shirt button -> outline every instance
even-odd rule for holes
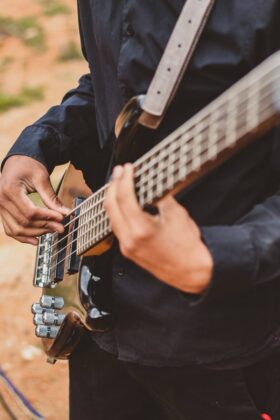
[[[118,271],[118,275],[119,277],[123,277],[124,275],[124,269],[122,268],[121,267]]]
[[[130,37],[134,36],[135,32],[133,26],[130,24],[129,23],[126,29],[126,34],[129,38]]]

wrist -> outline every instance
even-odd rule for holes
[[[182,282],[182,291],[189,293],[198,294],[202,294],[209,286],[212,276],[214,267],[214,263],[210,252],[206,246],[201,242],[201,246],[193,251],[192,255],[188,256],[188,260],[186,270],[186,274],[184,277],[185,281]],[[191,265],[190,267],[189,261],[191,261]]]

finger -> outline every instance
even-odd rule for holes
[[[191,232],[197,236],[200,236],[200,232],[198,226],[189,214],[186,208],[179,204],[175,199],[175,198],[169,195],[156,204],[159,210],[160,218],[161,223],[165,224],[168,223],[176,218],[177,222],[183,223]]]
[[[32,220],[36,220],[53,221],[61,222],[63,220],[63,216],[62,213],[55,210],[36,206],[28,197],[22,190],[20,193],[20,199],[19,204],[21,203],[24,209],[24,211],[28,218]]]
[[[133,166],[130,164],[126,164],[123,169],[123,176],[118,179],[116,183],[116,196],[120,211],[129,224],[133,224],[142,222],[147,220],[148,216],[142,209],[139,204],[135,193],[133,173]]]
[[[170,195],[167,195],[161,200],[157,203],[157,207],[161,216],[167,219],[171,217],[174,218],[174,213],[178,214],[179,212],[187,216],[188,214],[187,210],[182,206],[178,203],[174,197]]]
[[[28,237],[22,236],[16,236],[18,237],[14,237],[14,239],[22,243],[24,243],[36,246],[37,244],[38,246],[38,242],[39,242],[37,238]]]
[[[29,209],[25,212],[22,208],[20,212],[13,202],[9,201],[5,201],[0,208],[0,214],[4,209],[11,215],[20,226],[27,227],[31,227],[35,228],[36,227],[50,229],[50,231],[55,231],[63,226],[59,223],[54,222],[50,220],[44,219],[46,220],[34,220],[35,216],[40,219],[40,214],[37,214],[37,209],[34,205],[34,209],[32,211],[32,217]]]
[[[120,241],[120,238],[127,234],[127,225],[126,221],[123,217],[121,211],[120,211],[118,202],[116,197],[117,193],[117,185],[123,174],[123,168],[119,166],[114,169],[112,179],[110,183],[106,194],[105,203],[105,209],[108,215],[112,229],[114,233]]]
[[[5,231],[7,235],[20,242],[33,245],[37,245],[38,243],[38,239],[36,238],[21,236],[13,237],[11,233],[10,229],[8,225],[2,217],[2,223]]]
[[[44,220],[46,221],[50,220],[60,222],[63,220],[63,215],[59,212],[35,206],[35,205],[28,197],[24,188],[18,186],[11,189],[6,190],[3,194],[1,202],[1,206],[5,209],[10,205],[9,210],[11,214],[14,214],[13,210],[11,207],[11,205],[17,208],[18,212],[28,219],[31,220]]]
[[[64,206],[63,205],[57,196],[54,190],[51,185],[50,181],[48,177],[42,177],[36,186],[37,191],[39,194],[43,202],[48,208],[58,212],[64,215],[68,214],[69,213],[69,209]]]
[[[17,237],[36,237],[50,232],[49,227],[35,228],[27,228],[22,226],[18,224],[15,220],[6,210],[2,210],[1,214],[2,214],[3,223],[5,228],[6,233],[8,236]],[[63,225],[62,227],[59,231],[59,232],[63,233]]]

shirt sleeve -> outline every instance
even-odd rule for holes
[[[280,194],[279,192],[262,203],[257,205],[248,213],[231,226],[223,226],[201,227],[202,238],[209,249],[214,262],[214,270],[210,285],[206,292],[199,298],[193,301],[194,304],[199,304],[205,301],[218,299],[227,297],[231,297],[235,294],[242,293],[278,278],[280,278]]]
[[[94,102],[94,97],[90,74],[86,74],[80,78],[78,86],[66,94],[60,105],[52,107],[47,113],[32,125],[24,129],[15,143],[10,150],[2,163],[3,166],[7,158],[13,155],[23,155],[31,157],[39,161],[45,165],[50,173],[53,170],[54,166],[71,161],[78,167],[81,167],[81,163],[77,161],[77,149],[80,149],[80,153],[79,160],[82,160],[83,149],[85,149],[85,144],[89,146],[97,135]]]

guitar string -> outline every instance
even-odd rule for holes
[[[98,207],[103,204],[104,198],[99,201],[98,206],[95,202],[95,207],[97,208],[97,212],[91,216],[95,219],[102,218],[95,225],[95,227],[104,222],[104,218],[105,210],[101,207],[99,210]],[[80,224],[68,234],[63,237],[60,241],[65,241],[69,236],[73,235],[76,231],[81,230],[81,228],[89,223],[89,221],[85,219],[84,223]],[[171,155],[169,155],[169,160],[168,164],[176,164],[177,159],[176,154],[182,150],[175,145],[175,149]],[[189,165],[190,161],[195,159],[199,156],[204,153],[203,149],[202,152],[191,157],[191,160],[186,160],[186,165]],[[136,183],[136,186],[140,188],[146,185],[146,181],[141,184],[142,179],[140,179],[140,182]],[[53,259],[59,252],[63,252],[69,245],[68,243],[64,248],[60,249],[57,253],[53,255]],[[88,214],[87,213],[94,209],[86,209],[86,211],[79,216],[81,217]],[[205,135],[199,143],[203,143],[206,138]],[[170,157],[174,156],[171,163],[170,161]],[[53,247],[58,244],[59,240],[56,244],[53,244]],[[201,131],[201,132],[205,132],[205,128]],[[148,183],[152,180],[149,178]],[[202,134],[199,131],[198,134]],[[241,114],[241,112],[243,111],[239,110]],[[199,138],[197,136],[195,139]],[[194,147],[194,144],[191,145]],[[178,158],[181,159],[181,156]],[[87,234],[88,232],[83,233]],[[71,222],[74,223],[74,221]],[[99,236],[99,231],[98,234]]]
[[[50,271],[54,269],[55,268],[57,264],[61,264],[62,263],[68,259],[74,254],[76,253],[76,250],[72,252],[60,261],[57,263],[56,263],[50,267],[49,268]],[[108,227],[107,225],[106,229],[99,233],[99,236],[101,236],[100,240],[104,239],[109,234],[111,233],[109,225]],[[92,238],[91,238],[84,244],[83,248],[86,249],[92,241]],[[109,220],[108,217],[101,222],[108,224]],[[76,239],[76,240],[72,242],[75,242],[79,239]],[[103,234],[103,238],[102,236]],[[96,242],[96,239],[95,240]]]
[[[234,85],[218,98],[214,101],[207,107],[199,112],[196,117],[198,120],[201,115],[207,115],[208,108],[212,106],[213,109],[215,105],[217,109],[220,102],[221,105],[224,98],[228,98],[230,91],[234,91],[235,96],[237,97],[242,94],[244,95],[247,91],[253,87],[257,84],[256,81],[261,84],[263,79],[267,80],[270,73],[274,74],[279,66],[278,56],[275,58],[273,57],[269,59],[270,61],[269,63],[267,62],[262,65],[257,69],[254,70],[254,75],[250,74],[244,77],[238,84]],[[144,164],[147,159],[147,154],[146,154],[136,162],[140,168],[144,158]],[[193,117],[189,123],[190,126],[192,122],[195,125],[195,117]],[[96,195],[89,197],[88,200],[94,201]],[[71,214],[79,208],[77,207],[68,214]],[[96,194],[102,193],[102,188]],[[155,147],[152,152],[156,151],[157,147]],[[72,219],[70,223],[74,223]],[[65,241],[65,237],[61,239]],[[81,206],[85,204],[84,201]],[[148,170],[145,167],[144,170]],[[148,158],[150,157],[148,153]],[[245,89],[241,88],[245,87]]]
[[[249,74],[241,80],[231,87],[207,106],[200,111],[188,121],[176,130],[173,134],[176,134],[176,132],[188,124],[190,126],[189,129],[193,128],[197,124],[196,120],[202,120],[201,115],[204,114],[204,118],[211,116],[211,112],[209,109],[216,107],[216,109],[224,105],[223,101],[226,97],[226,102],[228,102],[228,97],[231,91],[234,91],[234,95],[237,97],[245,93],[253,87],[254,89],[259,82],[264,87],[263,81],[267,82],[266,85],[267,84],[272,83],[274,78],[280,77],[276,74],[275,75],[278,66],[279,66],[278,62],[273,63],[274,59],[270,59],[271,63],[266,63],[265,66],[266,71],[264,72],[263,68],[264,66],[260,64],[260,68],[254,70],[254,75]],[[150,151],[146,153],[136,161],[135,165],[136,163],[141,171],[141,164],[145,164],[145,160],[147,160],[152,157],[154,152],[157,152],[158,146],[161,147],[161,143],[163,143],[171,137],[169,136],[157,145]],[[68,217],[76,211],[81,207],[86,205],[90,201],[92,201],[99,192],[100,194],[105,186],[89,197],[72,210],[71,210],[67,216]],[[63,227],[66,227],[74,221],[73,220],[69,222]],[[269,77],[271,78],[268,82],[267,81]],[[145,172],[145,165],[143,168]],[[259,78],[257,77],[259,74]]]
[[[97,232],[93,238],[92,237],[80,248],[85,249],[87,249],[88,244],[91,243],[92,243],[92,241],[100,241],[105,234],[106,234],[107,237],[108,231],[108,227],[103,231],[105,232]],[[174,176],[178,175],[178,169],[180,172],[180,168],[175,168],[174,172]],[[104,219],[97,223],[99,225],[105,222],[107,218]],[[203,156],[204,152],[208,150],[206,149],[204,149],[200,156]],[[219,142],[223,137],[220,137],[216,144],[220,143]],[[82,235],[84,236],[89,233],[89,231],[85,233]],[[189,166],[188,164],[192,161],[188,161],[187,165],[185,166]],[[166,181],[166,180],[167,179],[163,180]],[[154,184],[153,187],[155,186]],[[220,152],[219,150],[218,152]],[[187,173],[186,175],[188,175]],[[208,162],[208,159],[207,160]],[[146,203],[147,205],[147,202]]]
[[[103,209],[99,209],[95,214],[94,211],[103,203],[105,190],[109,186],[107,184],[101,188],[96,194],[99,196],[97,200],[94,200],[93,206],[85,210],[85,212],[80,214],[74,218],[66,225],[63,227],[66,227],[75,222],[75,221],[91,212],[91,216],[95,218],[102,216]],[[80,225],[69,233],[59,240],[52,244],[53,247],[57,246],[59,243],[64,241],[70,236],[78,230],[84,225],[88,223],[87,219],[82,225]],[[202,130],[195,132],[195,136],[189,138],[187,143],[191,143],[194,139],[194,142],[203,132],[208,130],[209,126],[204,126]],[[176,138],[174,142],[169,146],[172,146],[174,150],[172,151],[174,155],[180,150],[181,145],[179,143],[177,146],[176,142],[183,136]],[[139,183],[136,186],[140,188],[151,181],[143,176]],[[212,124],[222,119],[228,113],[224,113],[219,115],[219,117],[215,121],[211,121]],[[251,99],[250,97],[246,97],[242,102],[243,104]],[[168,155],[168,151],[162,151],[167,155],[161,157],[163,161]],[[205,137],[202,137],[202,140],[200,140],[200,144],[205,141]],[[146,169],[147,175],[150,175],[148,171],[152,168],[146,168]],[[135,178],[135,179],[140,176],[137,172]],[[267,96],[264,94],[261,100],[265,100],[263,98]],[[195,131],[196,127],[194,127],[192,131]],[[268,88],[266,92],[269,92]],[[241,106],[238,110],[240,111]],[[144,177],[144,182],[142,181]],[[194,146],[194,144],[191,145]],[[93,196],[90,197],[93,198]]]
[[[108,184],[106,184],[93,195],[88,198],[92,200],[88,200],[75,208],[73,211],[77,211],[78,207],[82,205],[88,204],[92,205],[81,214],[80,214],[64,225],[64,229],[65,228],[72,224],[77,220],[86,214],[91,212],[94,217],[98,217],[100,215],[100,211],[94,214],[95,209],[104,201],[104,194]],[[251,93],[250,97],[248,94],[241,102],[237,96],[239,108],[243,104],[250,101],[255,94],[259,93],[259,89],[257,92],[252,92],[249,88],[249,92]],[[73,230],[67,235],[53,243],[53,247],[57,246],[61,242],[66,241],[67,237],[71,235],[83,225],[80,225],[79,227]],[[174,155],[177,151],[176,147],[176,142],[181,139],[182,135],[174,139],[173,143],[169,144],[174,148]],[[226,113],[222,114],[219,114],[218,118],[210,123],[214,123],[222,119],[226,114]],[[194,134],[198,137],[201,133],[209,128],[209,126],[204,126],[203,129]],[[261,89],[263,90],[273,82],[273,80],[271,80],[265,84],[267,85],[263,85]],[[151,169],[147,166],[143,172],[144,174]],[[187,142],[190,143],[194,140],[194,137],[190,137]],[[168,151],[163,151],[167,156],[162,156],[163,160],[167,157]],[[143,176],[140,181],[144,180],[143,184],[148,181]],[[192,131],[198,127],[194,125],[192,127]],[[137,172],[135,179],[140,175]],[[54,234],[57,238],[58,238],[58,234]],[[152,158],[149,163],[153,162]],[[150,156],[153,158],[158,156]],[[203,137],[202,141],[206,140]],[[140,188],[143,185],[139,185]],[[212,116],[207,116],[208,118]],[[139,162],[137,160],[136,164]],[[93,204],[89,202],[92,201]],[[88,222],[86,220],[85,224]],[[181,147],[180,145],[177,146]],[[137,171],[137,165],[136,168]]]
[[[100,220],[95,224],[94,229],[96,232],[94,237],[88,240],[94,240],[103,236],[104,232],[96,230],[100,225],[106,221],[106,213],[104,209],[100,209],[98,213],[94,215],[94,219],[95,218],[99,217]],[[85,236],[92,230],[90,229],[83,233],[75,240],[69,243],[55,254],[51,257],[54,258],[58,254],[63,252],[69,246],[73,243]],[[189,168],[189,164],[197,158],[203,155],[208,149],[203,149],[200,153],[195,155],[191,157],[191,159],[186,161],[185,164]],[[80,229],[83,225],[87,225],[89,221],[87,220],[81,225],[70,233],[73,234],[76,230]],[[174,159],[174,163],[173,161],[172,164],[176,164],[182,160],[182,156],[180,156],[178,160]],[[62,239],[64,242],[69,235],[65,235]],[[218,143],[224,136],[224,135],[215,142]],[[175,154],[181,151],[177,149],[173,155],[175,156]],[[108,226],[105,227],[105,233],[107,233]],[[163,168],[163,172],[166,172],[167,168]],[[53,244],[48,250],[51,248],[55,248]],[[156,185],[151,185],[153,189]],[[241,129],[238,125],[236,128]],[[175,172],[174,176],[178,175]],[[84,214],[88,213],[87,210]],[[164,179],[164,173],[162,177]],[[100,203],[102,205],[102,199]],[[179,169],[174,169],[177,171]],[[202,141],[201,143],[203,143],[203,139]]]
[[[202,119],[201,115],[207,115],[208,108],[214,107],[218,108],[218,107],[223,105],[223,100],[229,97],[232,92],[237,96],[243,93],[248,90],[248,86],[251,87],[260,83],[264,80],[266,81],[270,76],[272,80],[271,74],[276,73],[279,68],[279,54],[275,53],[274,55],[270,57],[251,72],[245,76],[240,80],[233,85],[194,116],[186,123],[182,125],[191,124],[195,125],[197,119]],[[69,212],[68,217],[84,205],[103,189],[105,186],[89,197]],[[150,151],[138,159],[136,163],[140,166],[143,162],[144,159],[148,159]],[[157,145],[153,148],[153,152],[157,150],[159,145]],[[167,138],[160,143],[164,143]],[[68,226],[71,222],[70,222],[64,226]],[[180,128],[173,133],[174,135]]]
[[[101,237],[100,241],[103,238],[106,233],[106,237],[110,231],[110,229],[108,233],[109,226],[106,226],[106,230],[105,228],[103,232],[98,232],[98,233],[97,237]],[[80,238],[76,238],[76,239],[72,241],[66,246],[58,252],[51,257],[53,258],[57,255],[65,250]],[[65,257],[63,260],[59,261],[60,264],[64,261],[76,252],[76,250]],[[104,217],[106,218],[98,222],[98,225],[105,222],[106,223],[109,221],[107,217]],[[220,140],[224,138],[224,134],[218,138],[218,139],[216,143],[217,145],[220,141]],[[238,130],[244,128],[248,124],[244,124],[240,127],[238,127]],[[203,156],[204,152],[208,149],[204,149],[198,156]],[[176,168],[174,172],[175,176],[177,173],[179,169],[180,171],[180,168]],[[194,159],[190,159],[192,160],[187,161],[186,166],[187,167],[188,167],[190,162]],[[93,240],[92,239],[91,237],[88,242],[83,246],[86,247],[89,242]],[[51,271],[55,267],[53,264],[50,268]],[[90,232],[86,232],[82,235],[84,236]],[[164,171],[168,170],[168,168],[165,168]],[[266,110],[262,110],[263,113]],[[107,214],[104,211],[105,215]],[[178,159],[177,162],[175,163],[178,163]]]
[[[99,240],[98,242],[97,239],[97,238],[94,239],[96,245],[99,241],[100,241],[105,239],[111,232],[109,224],[108,226],[109,220],[107,219],[103,221],[105,222],[107,226],[105,231],[104,229]],[[56,263],[50,267],[49,268],[50,271],[54,269],[57,265],[62,263],[71,257],[72,255],[76,254],[76,251],[73,251],[60,261]],[[92,238],[90,238],[84,245],[84,249],[87,249],[92,243]]]

